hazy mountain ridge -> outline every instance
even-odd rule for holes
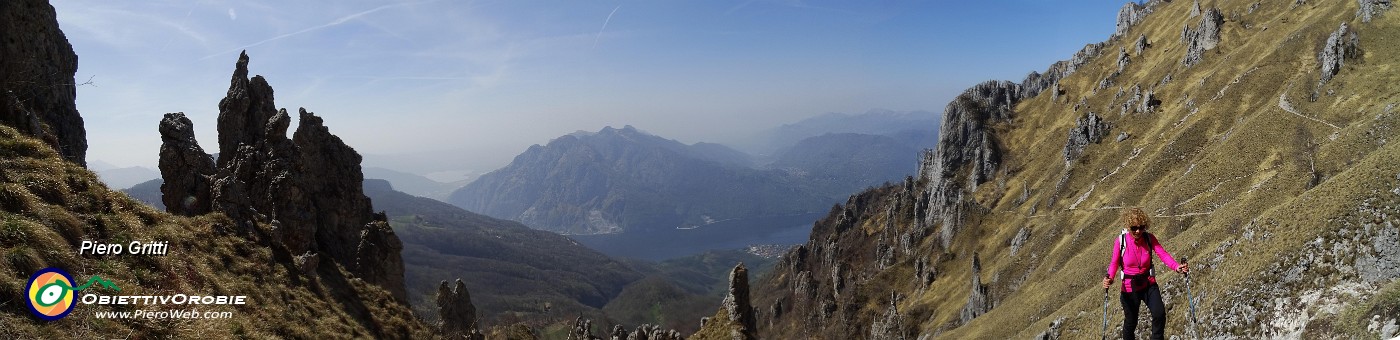
[[[1400,20],[1379,1],[1258,3],[1242,1],[1130,3],[1121,8],[1116,35],[1019,82],[987,82],[969,89],[945,108],[938,149],[925,154],[916,179],[856,194],[815,226],[809,243],[787,254],[754,288],[763,338],[904,339],[928,336],[954,338],[1086,338],[1100,336],[1102,290],[1097,286],[1107,264],[1106,250],[1121,229],[1116,218],[1123,207],[1142,206],[1154,217],[1153,231],[1174,255],[1193,264],[1192,289],[1199,325],[1187,322],[1184,281],[1178,273],[1158,274],[1169,309],[1168,336],[1180,336],[1193,329],[1204,337],[1370,338],[1395,336],[1393,324],[1400,315],[1400,265],[1393,256],[1400,248],[1396,225],[1400,225],[1400,149],[1393,143],[1400,95],[1389,87],[1398,80],[1390,70],[1400,58]],[[1121,325],[1122,311],[1113,303],[1109,310],[1110,335]]]
[[[786,172],[790,176],[817,188],[821,192],[837,195],[852,193],[890,181],[901,181],[904,177],[913,175],[917,169],[920,146],[916,141],[920,136],[911,132],[904,134],[905,139],[882,135],[850,133],[833,133],[804,139],[793,146],[777,152],[774,161],[764,167]]]
[[[451,195],[449,202],[465,208],[501,218],[517,220],[533,227],[569,233],[609,233],[622,231],[695,226],[724,219],[798,213],[821,209],[830,202],[828,198],[774,171],[761,171],[722,161],[733,161],[733,157],[715,157],[713,144],[702,146],[703,151],[694,151],[692,147],[626,127],[622,129],[606,128],[593,134],[572,134],[557,138],[545,146],[532,146],[509,165],[485,175]]]
[[[926,131],[926,127],[931,126],[938,127],[938,114],[925,111],[909,111],[903,112],[879,109],[873,109],[863,113],[857,114],[837,113],[833,112],[804,119],[800,121],[781,125],[758,133],[748,141],[738,142],[742,149],[751,153],[763,155],[774,155],[782,149],[791,147],[806,139],[833,133],[851,133],[893,136],[912,129]],[[937,136],[931,136],[921,147],[931,147]]]
[[[420,175],[379,167],[364,167],[364,178],[382,179],[393,183],[395,189],[411,195],[430,198],[444,202],[452,192],[469,182],[465,180],[449,183],[440,182]]]
[[[160,178],[160,172],[149,168],[138,166],[134,167],[113,168],[102,170],[95,170],[101,180],[110,187],[125,189],[153,179]]]

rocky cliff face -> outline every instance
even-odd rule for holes
[[[1400,102],[1385,89],[1393,79],[1385,73],[1400,57],[1390,44],[1400,43],[1400,30],[1374,1],[1270,4],[1250,1],[1177,2],[1151,1],[1122,8],[1114,39],[1086,47],[1070,59],[1016,83],[992,80],[968,89],[946,108],[938,148],[924,152],[919,177],[859,193],[815,224],[808,243],[789,252],[753,289],[762,338],[1083,338],[1097,335],[1102,292],[1090,278],[1100,277],[1107,262],[1103,252],[1120,230],[1116,216],[1123,207],[1141,206],[1150,211],[1155,233],[1178,259],[1190,258],[1198,324],[1190,325],[1204,337],[1384,338],[1395,335],[1400,272],[1386,257],[1400,247],[1392,233],[1400,223],[1394,208],[1400,200],[1400,150],[1394,143]],[[1186,293],[1181,275],[1158,274],[1168,305],[1184,310]],[[1168,334],[1184,334],[1190,324],[1172,313]],[[1121,312],[1111,310],[1110,323],[1121,322]],[[1327,82],[1312,86],[1326,74],[1336,74]],[[1312,93],[1317,102],[1298,103]],[[1101,142],[1116,133],[1116,143]]]
[[[77,83],[74,78],[79,60],[63,32],[59,29],[54,8],[44,0],[16,0],[0,2],[0,122],[44,141],[56,150],[68,161],[84,166],[87,146],[85,125],[75,105]]]
[[[361,156],[330,132],[321,118],[303,109],[299,110],[300,124],[291,139],[285,137],[291,121],[286,111],[277,109],[273,102],[273,90],[261,75],[248,79],[248,56],[244,52],[236,64],[228,94],[221,102],[218,126],[220,157],[212,166],[193,137],[192,123],[181,114],[168,114],[159,126],[162,135],[161,170],[166,182],[162,189],[167,208],[171,213],[193,215],[213,211],[223,213],[248,228],[254,221],[272,224],[280,244],[291,254],[304,257],[315,255],[338,263],[367,281],[383,287],[406,302],[401,255],[402,244],[386,223],[386,217],[372,213],[369,199],[363,193],[363,177],[360,167]]]

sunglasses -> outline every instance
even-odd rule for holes
[[[1148,226],[1140,225],[1136,225],[1134,226],[1130,226],[1129,229],[1131,231],[1135,231],[1133,232],[1145,230],[1147,227]]]

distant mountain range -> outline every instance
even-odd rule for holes
[[[451,195],[448,203],[496,217],[520,221],[532,227],[565,233],[591,234],[694,227],[729,219],[821,211],[835,202],[833,198],[802,183],[795,182],[783,172],[774,170],[757,170],[746,166],[744,154],[717,144],[688,145],[646,133],[628,125],[620,129],[608,127],[594,133],[576,133],[560,137],[543,146],[535,145],[520,155],[508,166],[484,175]]]
[[[920,139],[933,137],[933,132],[921,134],[909,133],[898,137],[882,135],[851,133],[832,133],[805,139],[777,153],[773,162],[764,167],[784,171],[792,178],[802,181],[822,192],[838,195],[850,194],[872,186],[876,186],[888,181],[896,181],[914,174],[917,168]]]
[[[938,114],[925,111],[907,111],[903,112],[879,109],[873,109],[862,114],[828,113],[765,130],[744,141],[733,141],[738,148],[752,154],[763,155],[774,155],[783,149],[792,147],[805,139],[833,133],[853,133],[873,135],[882,135],[894,137],[914,131],[938,131]],[[931,148],[936,142],[936,135],[918,140],[917,148]]]
[[[95,171],[100,179],[111,188],[129,188],[135,185],[154,179],[160,178],[160,172],[146,167],[135,166],[133,167],[111,168]]]
[[[395,170],[379,167],[363,167],[365,179],[382,179],[391,183],[395,189],[411,195],[430,198],[443,201],[454,191],[468,183],[470,179],[464,179],[452,182],[441,182],[421,175]]]

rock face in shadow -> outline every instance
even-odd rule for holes
[[[211,178],[215,172],[214,159],[200,147],[196,141],[192,122],[182,113],[167,113],[159,124],[159,129],[162,140],[159,166],[165,178],[161,186],[162,202],[169,212],[176,215],[191,216],[201,215],[211,212]]]
[[[461,279],[457,279],[450,288],[447,281],[441,281],[436,299],[439,318],[437,325],[443,338],[450,339],[481,339],[485,337],[480,333],[475,309],[465,285]]]
[[[76,108],[76,83],[74,77],[78,64],[78,58],[63,32],[59,28],[54,8],[44,0],[7,0],[0,3],[0,124],[9,125],[26,134],[39,138],[59,152],[65,160],[86,166],[85,157],[87,148],[86,133],[83,120]]]
[[[373,213],[369,198],[364,195],[360,155],[328,130],[321,118],[303,109],[299,109],[300,123],[290,140],[287,136],[291,118],[285,109],[276,109],[273,100],[273,90],[262,76],[248,77],[248,56],[244,52],[236,64],[227,95],[221,102],[218,123],[220,157],[214,165],[204,161],[201,149],[193,138],[192,123],[180,114],[167,115],[160,125],[162,136],[161,171],[166,183],[163,200],[172,213],[194,215],[212,211],[223,213],[249,230],[255,221],[273,225],[273,237],[293,256],[321,255],[319,259],[334,261],[368,282],[384,287],[401,301],[407,301],[403,281],[402,244],[389,226],[384,215]]]

